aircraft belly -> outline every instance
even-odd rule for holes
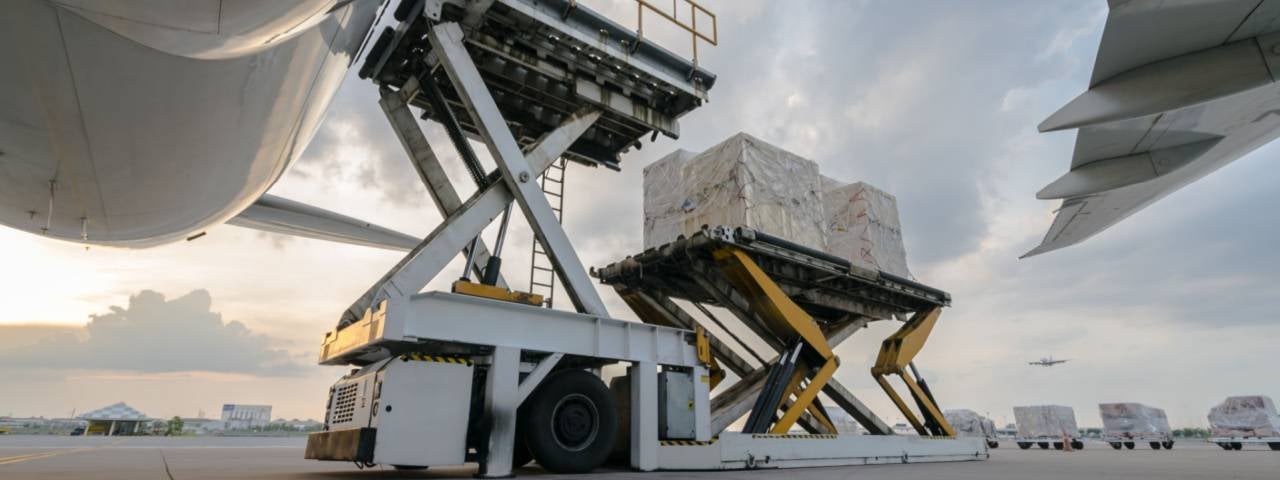
[[[178,240],[230,219],[258,199],[302,151],[317,127],[371,23],[377,2],[357,1],[334,12],[295,37],[245,56],[208,60],[175,55],[147,47],[107,29],[70,10],[35,1],[12,3],[0,24],[0,59],[8,67],[0,70],[0,180],[0,224],[76,242],[128,247],[145,247]]]

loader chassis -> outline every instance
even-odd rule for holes
[[[616,169],[620,154],[652,134],[678,135],[676,119],[703,103],[715,76],[569,0],[407,0],[391,7],[398,24],[375,36],[359,74],[379,86],[379,104],[444,220],[347,310],[323,340],[319,363],[357,367],[333,385],[328,398],[325,430],[308,437],[306,458],[413,468],[478,462],[480,477],[503,477],[532,460],[555,472],[587,472],[617,452],[634,470],[766,468],[987,459],[982,438],[955,438],[912,360],[949,295],[915,282],[872,271],[745,229],[713,228],[689,239],[702,262],[689,277],[668,266],[645,279],[695,282],[693,305],[727,307],[774,350],[753,353],[756,364],[741,358],[674,302],[670,286],[641,285],[627,265],[670,260],[639,255],[597,271],[598,278],[618,290],[645,323],[611,319],[537,179],[558,160]],[[910,317],[901,333],[886,341],[875,374],[922,436],[896,435],[832,376],[840,362],[831,349],[870,321]],[[524,215],[575,311],[553,310],[547,297],[510,291],[500,269],[506,225],[512,212]],[[464,200],[451,183],[411,109],[442,125],[475,184],[475,193]],[[844,435],[835,430],[819,391],[875,435]],[[451,292],[422,290],[460,254],[466,262]],[[883,379],[890,374],[903,376],[922,418],[918,421]],[[601,379],[601,369],[615,363],[628,367],[609,389]],[[483,142],[497,169],[483,167],[468,140]],[[728,369],[741,379],[713,399],[710,394]],[[499,216],[500,228],[491,248],[480,235]],[[746,414],[750,423],[744,432],[727,432],[728,423]]]

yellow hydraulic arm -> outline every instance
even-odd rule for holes
[[[915,369],[912,361],[923,347],[941,312],[941,306],[929,310],[918,312],[904,324],[902,328],[884,341],[875,365],[871,371],[872,375],[919,434],[955,437],[955,431],[943,416],[926,384]],[[923,422],[915,416],[906,403],[889,383],[886,376],[891,374],[898,375],[903,379],[916,403],[923,418]]]
[[[753,312],[761,318],[769,331],[791,347],[780,353],[778,362],[770,372],[770,378],[748,420],[747,430],[754,433],[786,434],[806,410],[831,433],[836,431],[817,400],[817,394],[831,378],[839,364],[823,333],[814,319],[786,295],[744,251],[735,247],[724,247],[713,252],[713,257],[731,285],[747,299]],[[768,425],[780,413],[777,420]]]

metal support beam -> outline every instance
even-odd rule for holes
[[[492,156],[502,173],[503,181],[524,213],[537,239],[541,243],[566,286],[566,290],[578,311],[598,315],[608,315],[605,306],[541,189],[534,180],[539,172],[532,169],[531,164],[540,161],[535,158],[525,158],[463,43],[463,30],[455,23],[444,23],[428,31],[428,37],[439,57],[441,64],[466,105]],[[559,133],[554,133],[543,142],[572,144],[573,138],[554,138]]]
[[[564,353],[553,353],[542,359],[528,375],[520,382],[517,394],[517,405],[521,404],[550,372],[563,357]]]
[[[495,347],[490,359],[486,380],[484,423],[488,430],[483,449],[478,476],[482,478],[502,478],[511,476],[512,463],[516,426],[516,414],[519,404],[517,397],[520,349],[508,347]]]
[[[424,240],[357,300],[344,314],[339,327],[358,321],[373,306],[384,300],[392,300],[390,310],[394,312],[401,300],[420,291],[461,251],[515,199],[505,183],[497,182],[477,192],[437,226]],[[536,176],[545,171],[558,156],[600,116],[598,109],[585,109],[565,120],[554,135],[547,136],[529,155],[529,170]]]
[[[649,362],[634,362],[628,369],[631,401],[630,452],[630,464],[632,468],[642,471],[651,471],[658,468],[657,450],[659,445],[658,428],[658,398],[656,364]]]
[[[399,92],[382,87],[379,103],[393,130],[396,135],[442,217],[446,218],[458,210],[462,205],[462,200],[452,185],[428,140],[419,126],[413,113],[409,108],[409,104],[420,88],[417,78],[413,76]],[[474,255],[468,255],[472,260],[472,268],[477,276],[482,275],[491,255],[482,239],[475,243],[476,249]],[[508,288],[505,279],[499,274],[496,285],[502,288]]]

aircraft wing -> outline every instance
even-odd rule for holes
[[[1280,0],[1141,1],[1110,0],[1110,10],[1088,90],[1045,120],[1039,127],[1041,132],[1078,129],[1070,171],[1038,192],[1037,198],[1063,201],[1043,242],[1023,258],[1082,242],[1167,195],[1280,136],[1280,98],[1275,81],[1280,72]]]
[[[421,242],[419,238],[354,218],[292,200],[265,194],[254,204],[227,222],[228,224],[270,232],[357,245],[405,251],[411,250]]]

